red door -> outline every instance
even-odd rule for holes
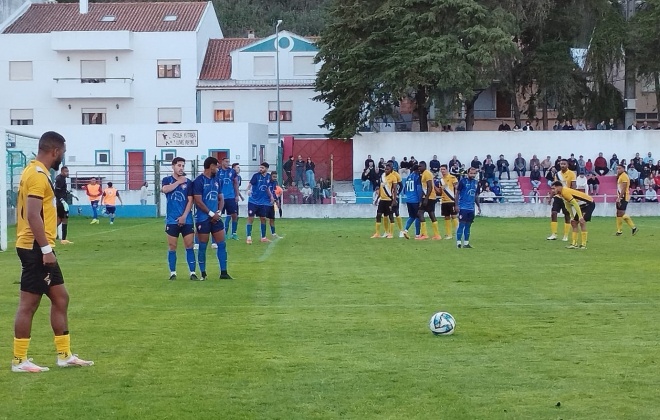
[[[139,190],[145,181],[145,151],[129,151],[127,154],[127,182],[126,182],[128,190]]]
[[[219,162],[223,160],[224,158],[228,157],[228,151],[226,150],[215,150],[211,151],[211,156],[216,158]]]

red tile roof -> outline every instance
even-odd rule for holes
[[[234,50],[239,49],[253,43],[258,42],[261,38],[225,38],[223,39],[211,39],[209,41],[201,73],[199,79],[202,80],[226,80],[230,79],[232,66],[230,52]]]
[[[90,3],[88,14],[79,14],[79,3],[32,4],[29,9],[2,33],[11,34],[46,33],[54,31],[117,31],[124,30],[138,32],[161,32],[194,31],[197,27],[208,4],[207,2],[159,2],[155,3]],[[101,22],[101,17],[108,16],[116,16],[116,22]],[[162,21],[166,15],[176,15],[177,19],[173,21]]]

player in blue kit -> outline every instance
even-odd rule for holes
[[[222,193],[224,200],[224,206],[221,210],[225,215],[225,230],[227,238],[238,240],[238,237],[236,232],[237,228],[238,214],[239,186],[236,172],[230,165],[228,157],[224,157],[220,163],[221,166],[217,174],[218,179],[221,183]],[[232,234],[230,236],[230,226]]]
[[[181,157],[175,157],[172,161],[172,168],[173,174],[162,179],[162,186],[161,190],[166,196],[167,203],[166,210],[166,231],[168,242],[168,260],[170,272],[170,280],[176,280],[177,245],[179,235],[182,235],[186,253],[186,258],[190,272],[190,280],[198,280],[195,272],[196,262],[193,246],[194,228],[191,209],[193,204],[192,181],[187,178],[184,173],[185,159]]]
[[[475,178],[476,176],[476,168],[470,167],[466,177],[461,178],[457,186],[457,191],[458,199],[455,204],[458,215],[459,225],[457,231],[457,248],[472,248],[469,242],[471,224],[474,220],[475,214],[475,204],[479,214],[481,214],[480,206],[478,202],[477,187],[478,183]],[[465,241],[461,242],[464,235]]]
[[[403,191],[408,211],[409,217],[405,225],[403,232],[405,238],[409,239],[408,230],[413,223],[415,224],[415,238],[420,238],[420,221],[418,217],[419,205],[422,194],[420,176],[418,172],[418,166],[416,164],[412,166],[410,175],[406,179],[403,187]]]
[[[266,219],[269,208],[274,201],[274,197],[271,193],[269,186],[271,182],[271,176],[268,172],[269,164],[266,162],[262,162],[257,173],[252,176],[248,189],[248,218],[246,226],[247,244],[252,244],[252,240],[251,236],[252,230],[252,224],[255,216],[260,217],[261,227],[261,242],[271,242],[266,236]]]
[[[206,250],[208,243],[209,235],[212,235],[213,241],[217,246],[217,256],[221,270],[220,279],[232,279],[227,270],[227,254],[224,227],[220,214],[220,210],[224,204],[220,182],[216,176],[218,161],[213,157],[207,157],[204,162],[204,171],[193,181],[193,193],[196,210],[196,224],[199,244],[198,257],[202,280],[207,279],[206,268]]]

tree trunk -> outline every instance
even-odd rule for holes
[[[511,94],[511,102],[513,107],[514,119],[514,124],[518,125],[518,127],[522,128],[520,114],[520,109],[517,98],[516,91],[515,89]]]
[[[418,88],[415,96],[420,128],[420,132],[429,132],[428,118],[427,97],[426,90],[424,86],[418,86]]]
[[[465,125],[466,131],[473,131],[474,123],[474,112],[475,108],[474,106],[479,96],[483,91],[483,89],[474,94],[470,100],[465,101]]]
[[[542,127],[544,131],[548,131],[548,108],[547,91],[544,90],[543,96],[542,119]]]

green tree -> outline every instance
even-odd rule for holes
[[[433,100],[442,96],[452,98],[473,98],[475,87],[489,83],[497,72],[499,60],[510,60],[517,50],[511,36],[488,8],[473,0],[412,0],[379,2],[367,0],[335,0],[329,14],[329,22],[318,43],[319,49],[318,59],[324,63],[317,77],[318,100],[326,103],[332,108],[325,117],[323,126],[331,130],[331,136],[344,138],[353,136],[360,126],[392,114],[400,98],[409,97],[414,98],[421,131],[428,131],[428,109]]]
[[[638,75],[648,80],[653,81],[656,99],[656,112],[660,106],[660,0],[647,0],[637,12],[631,20],[629,27],[629,35],[628,44],[625,50],[633,57],[628,64],[632,66]]]

